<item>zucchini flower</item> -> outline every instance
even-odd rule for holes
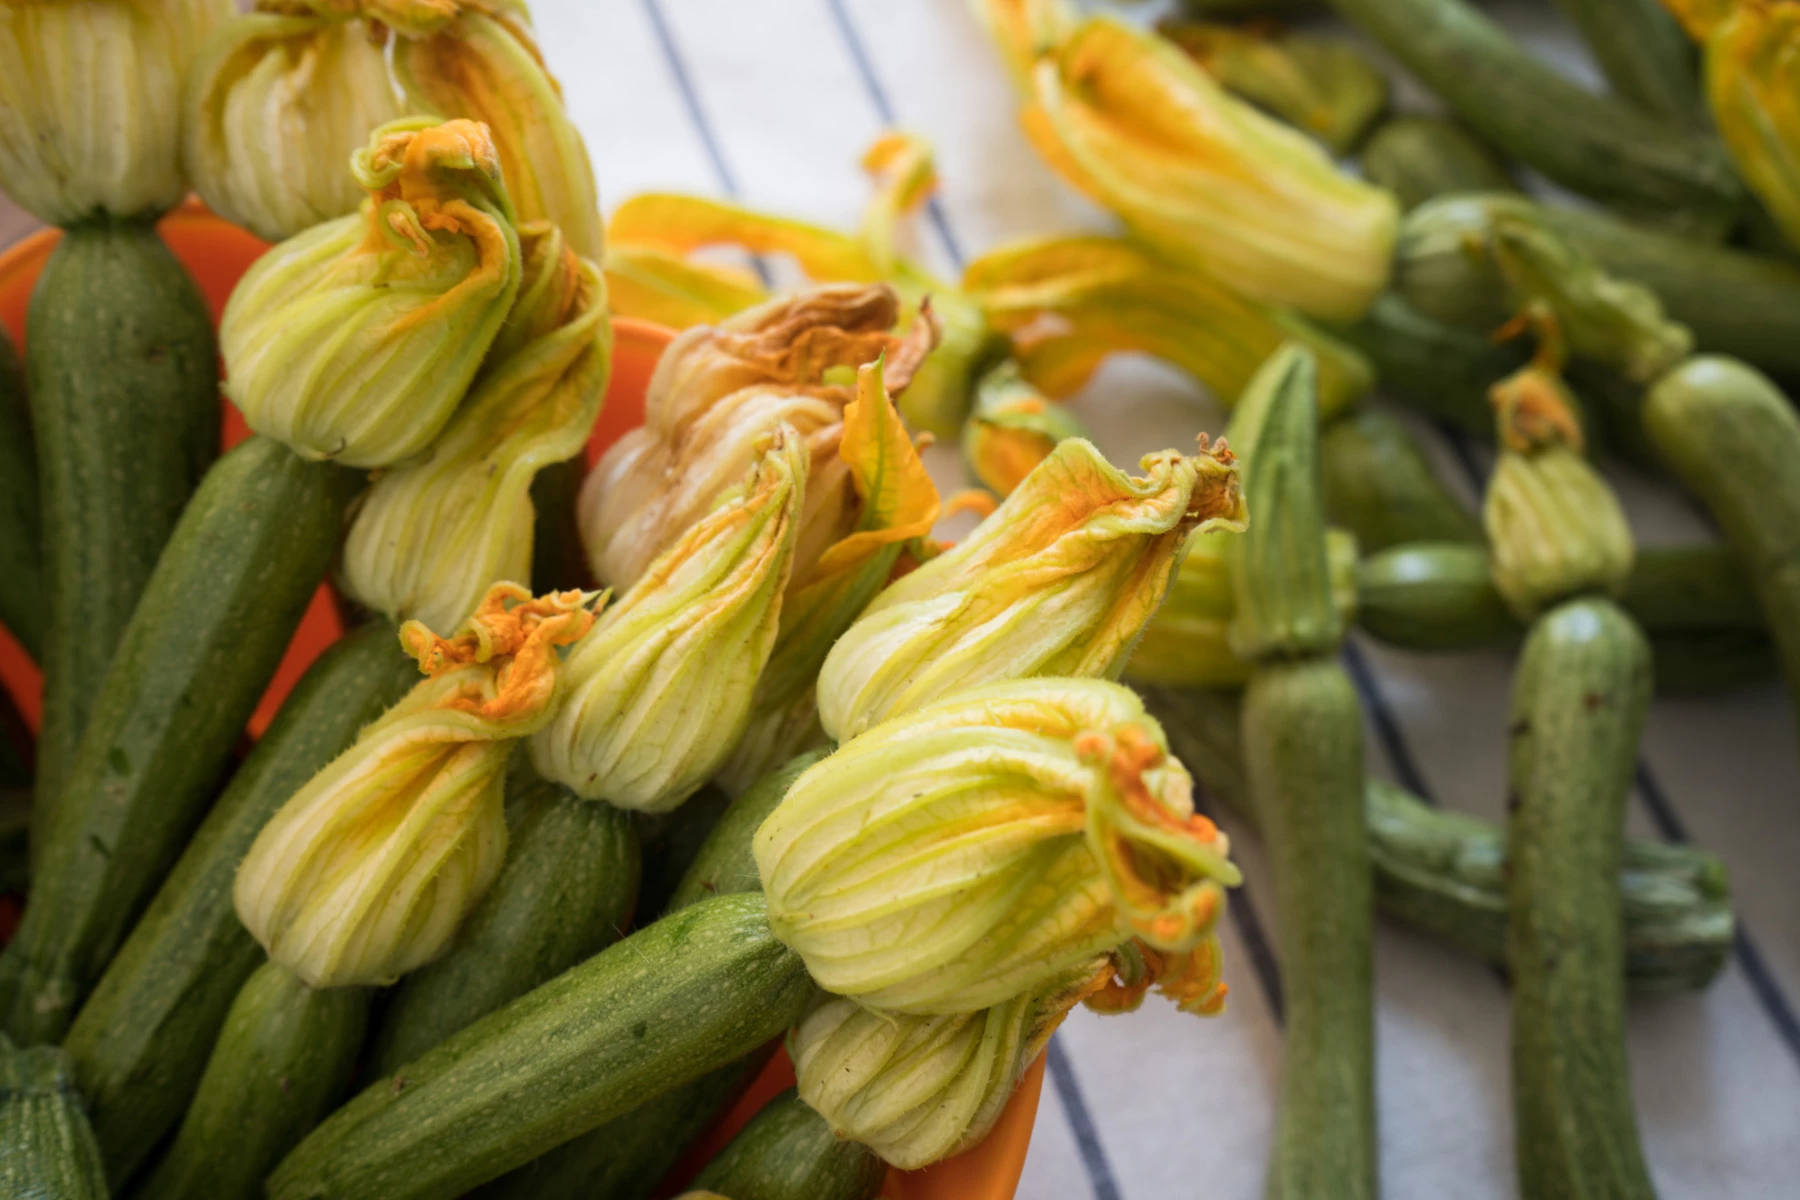
[[[585,548],[596,579],[615,588],[631,587],[660,552],[711,508],[721,494],[743,477],[764,437],[785,422],[807,442],[812,458],[795,571],[803,579],[826,549],[854,528],[856,503],[848,472],[838,461],[845,412],[853,389],[825,379],[828,372],[857,368],[893,350],[888,377],[899,379],[898,363],[914,361],[888,332],[900,317],[900,300],[890,287],[830,285],[742,313],[718,327],[699,327],[682,334],[665,350],[646,393],[644,425],[616,442],[584,482],[578,512]]]
[[[231,295],[219,330],[228,393],[253,430],[281,441],[303,457],[369,468],[396,465],[434,442],[460,403],[516,297],[521,277],[520,251],[512,211],[486,127],[462,119],[435,125],[427,118],[410,118],[378,128],[352,161],[353,174],[368,194],[361,213],[327,222],[278,245],[255,262]]]
[[[531,740],[531,757],[539,773],[584,797],[639,811],[664,812],[675,808],[713,775],[740,739],[751,717],[755,686],[774,645],[783,594],[792,564],[807,476],[808,452],[803,437],[786,424],[768,437],[744,483],[668,548],[572,652],[568,662],[568,697],[552,721]]]
[[[1710,34],[1704,38],[1706,92],[1714,120],[1740,174],[1769,211],[1791,246],[1800,247],[1800,5],[1787,0],[1738,1],[1728,14],[1714,19]],[[1670,4],[1678,13],[1692,1]],[[1705,24],[1697,16],[1691,25]]]
[[[1614,493],[1582,455],[1583,440],[1568,391],[1561,378],[1562,352],[1553,325],[1547,326],[1533,362],[1493,388],[1491,397],[1497,410],[1500,453],[1485,495],[1483,517],[1491,548],[1491,573],[1497,590],[1520,620],[1529,620],[1548,606],[1586,590],[1618,595],[1623,591],[1635,558],[1631,532]]]
[[[232,0],[25,0],[0,6],[0,184],[17,203],[44,222],[66,225],[101,214],[119,217],[154,216],[178,203],[186,190],[179,147],[183,81],[204,40],[233,13]]]
[[[1193,809],[1191,777],[1167,752],[1162,732],[1129,689],[1100,680],[1032,679],[989,685],[889,721],[850,741],[800,776],[754,837],[753,847],[775,934],[800,955],[821,987],[877,1010],[920,1015],[968,1013],[1045,990],[1134,938],[1189,963],[1195,955],[1218,961],[1214,928],[1229,887],[1240,881],[1225,836]]]
[[[1341,172],[1315,142],[1231,96],[1169,41],[1103,15],[1083,21],[1052,47],[1039,47],[1030,74],[1021,122],[1040,154],[1065,180],[1119,215],[1139,237],[1173,260],[1199,268],[1244,295],[1328,319],[1354,321],[1387,286],[1399,214],[1391,194]]]
[[[1242,535],[1225,530],[1192,537],[1163,607],[1151,619],[1125,669],[1125,678],[1134,683],[1178,687],[1236,687],[1248,682],[1254,665],[1234,649],[1229,634],[1237,609],[1233,570],[1233,541]],[[1358,548],[1355,536],[1343,529],[1328,529],[1325,534],[1333,600],[1346,627],[1354,623],[1356,613]]]
[[[487,126],[521,221],[547,221],[561,229],[577,255],[597,261],[603,257],[604,237],[594,176],[586,145],[565,111],[560,86],[545,68],[522,0],[356,0],[368,17],[385,21],[401,34],[392,59],[406,92],[428,110],[450,117],[476,120]],[[342,6],[347,0],[302,0],[313,5]]]
[[[1118,677],[1142,630],[1164,598],[1188,537],[1199,530],[1243,528],[1245,513],[1232,454],[1223,442],[1210,448],[1203,438],[1198,456],[1167,451],[1142,459],[1143,478],[1133,478],[1109,464],[1087,440],[1065,440],[966,540],[887,587],[833,647],[819,674],[818,702],[824,730],[839,741],[977,684],[1036,676]]]
[[[344,549],[342,581],[350,597],[397,620],[416,618],[435,628],[453,628],[471,613],[494,581],[531,579],[535,511],[529,492],[540,469],[581,454],[599,411],[609,364],[610,339],[603,280],[597,266],[576,256],[553,226],[537,222],[519,227],[525,279],[513,312],[475,389],[422,461],[381,472],[355,511]]]
[[[1350,155],[1387,107],[1390,92],[1387,76],[1346,40],[1319,37],[1274,35],[1265,30],[1215,23],[1169,19],[1158,24],[1158,31],[1186,53],[1223,87],[1319,139],[1336,156]]]
[[[1329,416],[1369,392],[1374,372],[1359,352],[1294,315],[1247,299],[1199,272],[1163,261],[1131,242],[1098,234],[1025,240],[1002,247],[969,264],[963,278],[963,292],[981,307],[994,328],[1009,335],[1024,377],[1054,399],[1065,397],[1082,388],[1105,358],[1120,351],[1140,351],[1161,359],[1191,375],[1227,406],[1233,404],[1265,361],[1286,342],[1297,341],[1313,349],[1319,361],[1321,412]]]
[[[416,621],[402,627],[401,642],[428,676],[283,805],[260,833],[238,871],[233,895],[238,915],[270,956],[314,987],[383,985],[441,955],[498,873],[507,845],[501,788],[514,744],[548,720],[558,691],[559,647],[579,639],[595,620],[579,591],[534,598],[516,584],[499,584],[451,640],[438,638]]]
[[[978,386],[975,407],[962,433],[962,448],[967,467],[985,487],[1005,498],[1064,440],[1085,436],[1085,431],[1072,413],[1050,401],[1021,376],[1017,364],[1010,359],[987,373]]]
[[[183,161],[197,191],[212,211],[270,241],[282,241],[325,221],[356,212],[365,194],[344,167],[374,129],[414,111],[392,82],[383,51],[389,35],[381,27],[336,11],[309,12],[301,11],[259,12],[231,18],[207,43],[189,75],[184,104]]]

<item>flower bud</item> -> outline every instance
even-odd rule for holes
[[[535,512],[529,491],[539,470],[580,454],[598,414],[608,368],[610,339],[602,277],[594,264],[577,258],[553,227],[540,223],[520,227],[526,278],[513,312],[475,389],[423,461],[382,472],[360,502],[345,542],[342,581],[347,593],[365,606],[398,620],[416,618],[435,628],[453,628],[473,610],[489,586],[499,580],[531,578]],[[535,317],[548,317],[549,328],[535,329]]]
[[[978,386],[975,408],[962,433],[962,448],[967,467],[983,485],[1002,497],[1009,495],[1062,441],[1072,437],[1085,437],[1085,431],[1071,412],[1051,402],[1021,376],[1016,362],[1009,360],[986,374]]]
[[[1367,394],[1375,377],[1367,361],[1351,347],[1293,315],[1247,299],[1202,273],[1160,260],[1129,241],[1098,235],[1030,239],[1001,247],[967,266],[962,285],[996,328],[1010,335],[1013,353],[1027,379],[1053,398],[1065,397],[1084,386],[1105,357],[1123,351],[1145,352],[1183,370],[1209,389],[1226,406],[1233,404],[1265,360],[1290,339],[1311,347],[1319,359],[1321,411],[1328,416]]]
[[[833,739],[846,740],[879,723],[980,683],[1034,676],[1118,677],[1142,629],[1165,597],[1184,543],[1195,530],[1243,527],[1243,504],[1231,453],[1222,443],[1191,458],[1170,450],[1142,460],[1145,478],[1133,478],[1113,467],[1083,438],[1063,441],[968,539],[887,587],[833,647],[820,672],[818,695],[822,726]]]
[[[821,995],[789,1035],[788,1048],[795,1067],[800,1097],[826,1120],[837,1136],[860,1142],[899,1170],[916,1170],[978,1144],[993,1127],[1025,1072],[1070,1009],[1113,977],[1109,960],[1079,968],[1039,989],[975,1012],[925,1016],[873,1012],[844,997]]]
[[[1800,4],[1778,3],[1738,3],[1727,16],[1719,17],[1705,43],[1705,82],[1709,105],[1721,135],[1740,174],[1782,230],[1791,246],[1800,246]]]
[[[355,158],[352,172],[368,194],[361,213],[325,223],[274,247],[253,264],[231,296],[219,331],[228,393],[254,431],[278,439],[302,456],[360,467],[390,466],[410,458],[434,441],[463,398],[518,291],[521,271],[519,243],[497,159],[483,125],[461,120],[435,125],[420,117],[381,126]]]
[[[1225,88],[1319,139],[1336,156],[1351,154],[1388,105],[1389,85],[1386,75],[1349,42],[1333,38],[1275,35],[1263,30],[1217,23],[1168,19],[1158,24],[1158,31],[1183,50]]]
[[[123,217],[158,214],[180,201],[186,187],[180,164],[181,101],[184,78],[203,42],[232,12],[231,0],[86,0],[78,3],[33,1],[0,6],[0,184],[18,204],[46,223],[69,224],[101,214]]]
[[[484,0],[363,0],[364,9],[386,21],[402,13],[401,36],[394,55],[395,66],[408,92],[435,113],[484,123],[504,171],[508,190],[521,221],[547,221],[561,229],[577,255],[597,261],[603,257],[604,237],[594,176],[585,143],[565,111],[560,87],[546,69],[522,3]]]
[[[212,211],[270,241],[282,241],[325,221],[356,212],[365,194],[344,167],[374,129],[413,111],[397,93],[385,60],[385,38],[362,20],[328,15],[281,15],[264,12],[234,17],[208,42],[195,65],[186,88],[182,159],[196,189]]]
[[[1232,575],[1233,542],[1244,535],[1222,530],[1191,538],[1166,602],[1149,622],[1125,669],[1125,677],[1133,683],[1179,687],[1234,687],[1247,683],[1254,665],[1234,649],[1229,633],[1238,608]],[[1357,541],[1349,531],[1334,528],[1325,530],[1331,593],[1340,620],[1347,626],[1354,622],[1357,610]]]
[[[671,811],[711,777],[739,741],[750,719],[756,684],[773,647],[793,555],[807,476],[808,452],[802,436],[784,424],[766,442],[743,485],[673,542],[569,656],[567,699],[551,723],[531,740],[531,757],[539,773],[587,798],[647,812]]]
[[[988,685],[889,721],[850,741],[798,778],[753,840],[773,931],[804,960],[820,986],[876,1009],[924,1015],[972,1012],[1045,987],[1134,937],[1178,955],[1210,943],[1227,887],[1239,881],[1224,836],[1193,810],[1190,776],[1167,752],[1160,729],[1129,690],[1101,680],[1035,679]]]
[[[1494,584],[1516,616],[1525,621],[1557,601],[1588,590],[1620,595],[1636,557],[1632,535],[1615,494],[1581,454],[1582,440],[1566,388],[1557,372],[1559,357],[1553,348],[1492,390],[1499,416],[1500,454],[1488,484],[1482,517],[1492,550],[1490,568]]]
[[[501,786],[514,744],[548,720],[557,690],[560,647],[577,639],[594,623],[581,592],[558,593],[535,599],[515,584],[491,588],[480,608],[452,639],[439,639],[415,621],[402,628],[401,641],[429,677],[360,735],[355,743],[289,799],[260,833],[238,871],[233,898],[241,920],[271,956],[314,987],[385,984],[439,956],[497,875],[507,845]]]
[[[825,549],[854,528],[856,501],[847,470],[836,464],[851,387],[825,382],[825,372],[870,363],[898,345],[888,332],[899,318],[899,297],[886,285],[833,285],[741,313],[720,327],[698,327],[678,336],[664,352],[645,396],[645,424],[615,443],[583,484],[578,513],[585,547],[597,580],[616,588],[631,587],[657,555],[712,507],[721,493],[744,477],[763,437],[787,423],[807,442],[812,458],[794,575],[803,579]]]
[[[1137,235],[1168,257],[1203,271],[1246,297],[1289,306],[1312,316],[1348,321],[1360,316],[1386,287],[1399,215],[1393,196],[1340,171],[1316,143],[1231,96],[1171,43],[1108,16],[1084,20],[1033,63],[1022,123],[1040,154],[1067,181],[1119,215]]]

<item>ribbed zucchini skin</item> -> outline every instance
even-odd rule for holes
[[[1462,192],[1517,190],[1514,182],[1497,155],[1460,125],[1440,118],[1409,114],[1387,120],[1371,135],[1361,154],[1365,177],[1395,193],[1403,209],[1408,211],[1437,196]]]
[[[1624,1036],[1625,978],[1620,887],[1621,828],[1651,689],[1649,647],[1629,617],[1608,599],[1568,601],[1537,619],[1528,637],[1514,685],[1509,754],[1511,787],[1508,959],[1512,975],[1513,1088],[1516,1148],[1521,1190],[1526,1197],[1653,1197],[1640,1146],[1629,1085]]]
[[[18,1048],[0,1035],[0,1194],[11,1200],[104,1200],[109,1195],[96,1144],[61,1050],[51,1047]]]
[[[1786,398],[1765,377],[1730,359],[1702,357],[1688,360],[1654,385],[1643,406],[1646,429],[1684,485],[1706,505],[1747,573],[1775,643],[1790,696],[1800,696],[1800,472],[1800,419]]]
[[[1656,0],[1556,0],[1556,5],[1579,30],[1616,94],[1642,111],[1677,128],[1705,129],[1709,121],[1698,78],[1698,62],[1694,47],[1670,13]]]
[[[791,1089],[768,1103],[701,1172],[691,1187],[740,1200],[873,1200],[879,1194],[888,1170],[880,1158],[858,1142],[837,1138],[826,1121]]]
[[[457,1196],[660,1094],[749,1053],[790,1026],[814,992],[803,963],[769,931],[765,900],[760,895],[718,897],[656,922],[453,1036],[392,1077],[380,1079],[332,1116],[290,1154],[268,1181],[271,1200],[397,1200]]]
[[[1364,815],[1361,712],[1354,688],[1334,658],[1261,662],[1244,694],[1242,732],[1248,789],[1260,814],[1274,870],[1286,1011],[1280,1110],[1267,1194],[1272,1198],[1335,1197],[1357,1200],[1378,1194],[1374,1091],[1372,959],[1373,892]]]
[[[636,901],[640,867],[636,830],[631,815],[604,802],[586,801],[558,784],[530,778],[521,789],[509,788],[509,840],[505,864],[495,883],[461,928],[446,957],[409,974],[395,988],[382,1017],[373,1058],[375,1074],[389,1075],[466,1026],[623,938]]]
[[[252,1200],[262,1194],[262,1183],[269,1170],[339,1101],[348,1088],[365,1032],[372,988],[312,989],[281,964],[267,962],[249,977],[233,1003],[194,1098],[170,1148],[134,1195],[141,1200]]]
[[[670,911],[678,911],[711,896],[760,892],[762,885],[752,848],[755,832],[779,804],[797,777],[829,754],[828,748],[803,753],[756,782],[727,808],[691,862],[668,904]]]
[[[264,960],[264,953],[236,916],[231,893],[237,869],[262,826],[296,790],[352,743],[358,731],[404,694],[419,677],[416,665],[399,647],[395,627],[381,620],[351,631],[309,668],[209,814],[82,1008],[65,1041],[82,1094],[88,1099],[110,1178],[119,1183],[130,1176],[181,1118],[239,988]]]
[[[12,1036],[22,1041],[58,1040],[199,821],[246,723],[277,665],[335,549],[347,499],[342,470],[329,464],[304,462],[277,442],[253,437],[218,462],[190,503],[121,642],[35,861],[33,894],[17,935],[0,962],[0,1011]]]
[[[43,630],[48,613],[48,598],[43,566],[38,471],[23,370],[9,336],[0,328],[0,623],[34,659],[41,655]]]
[[[1405,217],[1396,251],[1393,287],[1418,314],[1485,336],[1510,316],[1511,303],[1499,276],[1465,251],[1467,237],[1485,232],[1496,214],[1516,212],[1535,218],[1597,260],[1607,271],[1651,288],[1662,301],[1668,316],[1690,328],[1701,351],[1737,357],[1780,376],[1800,374],[1800,266],[1651,229],[1608,213],[1539,203],[1521,196],[1476,194],[1444,197],[1422,206]]]
[[[1364,782],[1364,801],[1377,907],[1386,916],[1499,968],[1506,965],[1507,894],[1506,835],[1504,829],[1467,814],[1437,808],[1396,786],[1371,778]],[[1620,878],[1624,908],[1627,986],[1634,992],[1661,993],[1704,988],[1716,977],[1732,953],[1735,925],[1727,873],[1716,856],[1697,846],[1627,838]],[[1165,727],[1174,750],[1204,784],[1252,827],[1261,826],[1244,787],[1237,695],[1223,692],[1152,689],[1147,698]]]
[[[1350,413],[1326,426],[1320,437],[1320,473],[1327,521],[1355,534],[1360,551],[1366,555],[1398,544],[1422,542],[1482,542],[1484,537],[1479,520],[1440,480],[1411,431],[1394,418],[1372,409]]]
[[[553,1149],[533,1161],[476,1190],[478,1200],[644,1200],[679,1161],[689,1146],[716,1121],[754,1078],[769,1056],[760,1051],[728,1064],[658,1096],[588,1132]]]
[[[45,845],[48,826],[115,650],[185,506],[218,450],[220,414],[215,341],[209,313],[197,287],[147,222],[101,218],[67,229],[45,266],[29,303],[26,363],[39,479],[47,614],[39,660],[45,676],[33,842]]]
[[[1491,441],[1494,431],[1494,414],[1487,398],[1491,386],[1524,364],[1526,354],[1515,344],[1496,345],[1485,331],[1476,332],[1425,317],[1401,296],[1391,292],[1382,296],[1357,324],[1335,331],[1375,364],[1382,394],[1479,438]]]
[[[1330,0],[1333,8],[1384,47],[1449,106],[1463,122],[1508,155],[1534,167],[1559,184],[1609,205],[1711,232],[1722,231],[1736,216],[1744,194],[1721,147],[1712,139],[1670,128],[1619,101],[1589,92],[1519,45],[1502,27],[1463,0]]]

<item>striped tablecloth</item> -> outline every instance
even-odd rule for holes
[[[914,232],[916,254],[951,279],[964,259],[1007,239],[1108,223],[1040,165],[1014,125],[1008,82],[964,0],[533,0],[544,51],[588,140],[606,205],[648,188],[727,196],[760,208],[853,229],[868,191],[856,161],[876,135],[898,125],[935,140],[943,188]],[[1800,902],[1800,759],[1788,704],[1773,686],[1700,701],[1658,701],[1651,716],[1629,822],[1635,835],[1700,841],[1731,865],[1744,935],[1730,968],[1707,994],[1634,1002],[1629,1026],[1633,1081],[1650,1166],[1665,1197],[1800,1196]],[[1232,1005],[1224,1018],[1201,1022],[1154,998],[1132,1017],[1073,1016],[1051,1044],[1049,1081],[1019,1195],[1027,1200],[1147,1200],[1200,1195],[1223,1200],[1261,1196],[1283,1036],[1269,874],[1257,840],[1233,830],[1249,883],[1234,896],[1225,941]],[[1398,929],[1381,928],[1376,945],[1383,1190],[1391,1197],[1500,1197],[1513,1194],[1506,990],[1493,973]],[[1358,640],[1344,654],[1366,704],[1370,768],[1446,805],[1501,816],[1509,659],[1496,655],[1407,656]],[[1145,362],[1110,365],[1073,405],[1104,450],[1120,463],[1223,427],[1221,410],[1183,377]],[[1615,476],[1643,541],[1676,541],[1706,532],[1684,500],[1644,478]],[[1548,6],[1515,4],[1502,15],[1579,74],[1593,72],[1556,32]],[[1473,499],[1489,458],[1431,432],[1445,471]],[[954,455],[936,450],[940,483],[962,486]]]

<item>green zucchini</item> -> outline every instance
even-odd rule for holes
[[[349,474],[329,463],[307,463],[273,440],[252,437],[218,462],[188,506],[125,634],[69,771],[44,845],[34,861],[33,894],[16,937],[0,961],[0,1014],[20,1041],[58,1040],[197,824],[249,719],[332,557],[348,497]]]
[[[716,897],[658,921],[451,1037],[391,1078],[382,1078],[330,1117],[290,1154],[268,1181],[271,1200],[400,1200],[457,1195],[694,1078],[740,1058],[790,1027],[815,991],[803,965],[768,929],[766,902],[758,895]]]
[[[1644,426],[1682,482],[1711,512],[1748,576],[1774,642],[1790,696],[1800,698],[1800,477],[1794,470],[1800,459],[1800,419],[1785,396],[1760,374],[1728,358],[1692,358],[1665,376],[1649,391],[1644,408]]]
[[[790,1089],[767,1104],[693,1181],[693,1188],[717,1193],[733,1200],[876,1200],[888,1170],[878,1156],[858,1142],[838,1138],[823,1118]]]
[[[763,1067],[773,1047],[728,1064],[658,1096],[547,1153],[474,1192],[480,1200],[645,1200],[676,1165],[689,1146],[712,1126]]]
[[[38,476],[29,409],[22,370],[9,336],[0,327],[0,626],[4,626],[34,660],[41,656],[43,628],[49,611],[43,564]]]
[[[53,1047],[18,1048],[0,1034],[0,1194],[12,1200],[106,1200],[108,1192],[97,1147],[61,1050]]]
[[[1710,124],[1698,77],[1698,61],[1694,47],[1672,15],[1656,0],[1555,0],[1558,7],[1579,30],[1615,94],[1651,116],[1678,128],[1705,129]]]
[[[1515,214],[1535,218],[1613,274],[1656,291],[1669,317],[1690,328],[1701,351],[1734,356],[1778,375],[1800,375],[1800,266],[1645,228],[1607,213],[1539,203],[1520,196],[1480,194],[1444,197],[1422,206],[1403,219],[1396,251],[1393,287],[1420,315],[1485,335],[1512,315],[1508,291],[1491,265],[1466,251],[1470,238],[1485,236],[1496,214]]]
[[[1395,194],[1405,212],[1440,195],[1468,192],[1502,192],[1518,190],[1509,172],[1492,150],[1457,123],[1440,118],[1409,114],[1390,118],[1371,135],[1361,154],[1364,176]]]
[[[580,587],[588,581],[590,574],[576,519],[577,496],[586,471],[586,459],[578,457],[561,463],[552,464],[539,471],[532,481],[530,497],[535,514],[531,585],[534,595]]]
[[[1774,645],[1766,634],[1740,631],[1712,631],[1689,634],[1666,634],[1653,636],[1651,642],[1655,686],[1658,696],[1700,696],[1768,682],[1779,678]]]
[[[637,894],[640,867],[636,832],[631,815],[606,803],[583,800],[561,785],[531,778],[524,787],[508,789],[509,838],[506,861],[494,885],[462,925],[448,954],[405,977],[394,989],[380,1023],[373,1056],[375,1073],[389,1075],[459,1030],[621,939],[630,923]]]
[[[1507,962],[1507,851],[1505,830],[1473,816],[1435,807],[1395,785],[1371,778],[1364,783],[1364,802],[1377,908],[1384,916],[1502,970]],[[1726,869],[1716,856],[1697,846],[1628,838],[1623,846],[1620,882],[1623,896],[1626,984],[1634,994],[1652,994],[1703,989],[1719,975],[1733,950],[1735,924]],[[1254,829],[1260,824],[1244,785],[1238,697],[1230,692],[1151,690],[1147,696],[1177,755],[1214,794]]]
[[[1513,1089],[1516,1148],[1521,1191],[1531,1197],[1648,1197],[1654,1195],[1639,1143],[1629,1086],[1624,1033],[1625,980],[1620,886],[1621,830],[1651,688],[1649,647],[1629,616],[1609,599],[1589,598],[1566,602],[1537,619],[1527,639],[1513,691],[1509,754],[1511,788],[1508,956],[1512,978]]]
[[[210,316],[199,290],[148,222],[102,218],[67,229],[51,255],[30,300],[26,361],[40,492],[47,618],[39,660],[45,674],[32,855],[36,861],[115,650],[185,506],[218,450],[220,412],[215,341]]]
[[[1283,993],[1286,1009],[1280,1107],[1268,1193],[1272,1197],[1372,1198],[1377,1192],[1373,1043],[1372,941],[1373,891],[1364,815],[1361,712],[1353,686],[1335,659],[1317,657],[1261,664],[1245,691],[1242,729],[1248,790],[1263,821],[1275,881]]]
[[[1391,293],[1382,296],[1357,324],[1335,331],[1375,365],[1380,393],[1481,439],[1492,440],[1495,417],[1487,396],[1491,387],[1526,363],[1526,353],[1516,344],[1496,344],[1484,332],[1475,332],[1424,317],[1399,295]]]
[[[1519,45],[1500,25],[1462,0],[1330,0],[1338,12],[1388,50],[1476,133],[1511,157],[1536,168],[1554,182],[1607,205],[1707,233],[1722,233],[1737,217],[1744,194],[1721,144],[1709,137],[1668,127],[1622,102],[1589,92]]]
[[[1348,528],[1365,554],[1400,544],[1423,542],[1452,542],[1481,543],[1484,537],[1479,520],[1439,479],[1418,442],[1401,422],[1378,411],[1364,409],[1348,414],[1328,425],[1320,436],[1320,467],[1326,516],[1333,525]]]
[[[364,1036],[372,988],[311,988],[285,967],[269,961],[250,976],[233,1003],[194,1098],[170,1148],[134,1195],[140,1200],[250,1200],[261,1195],[264,1176],[346,1093]]]
[[[669,911],[678,911],[711,896],[758,892],[763,888],[752,850],[753,836],[801,774],[828,755],[830,749],[819,749],[800,755],[757,781],[729,806],[698,851],[671,897]]]
[[[393,626],[380,621],[349,632],[309,668],[205,820],[75,1019],[65,1043],[83,1094],[88,1098],[110,1177],[116,1184],[130,1176],[179,1120],[197,1086],[211,1050],[238,990],[264,960],[264,953],[236,916],[231,893],[237,868],[263,825],[296,790],[352,743],[359,730],[399,698],[419,679],[416,663],[401,651]]]

